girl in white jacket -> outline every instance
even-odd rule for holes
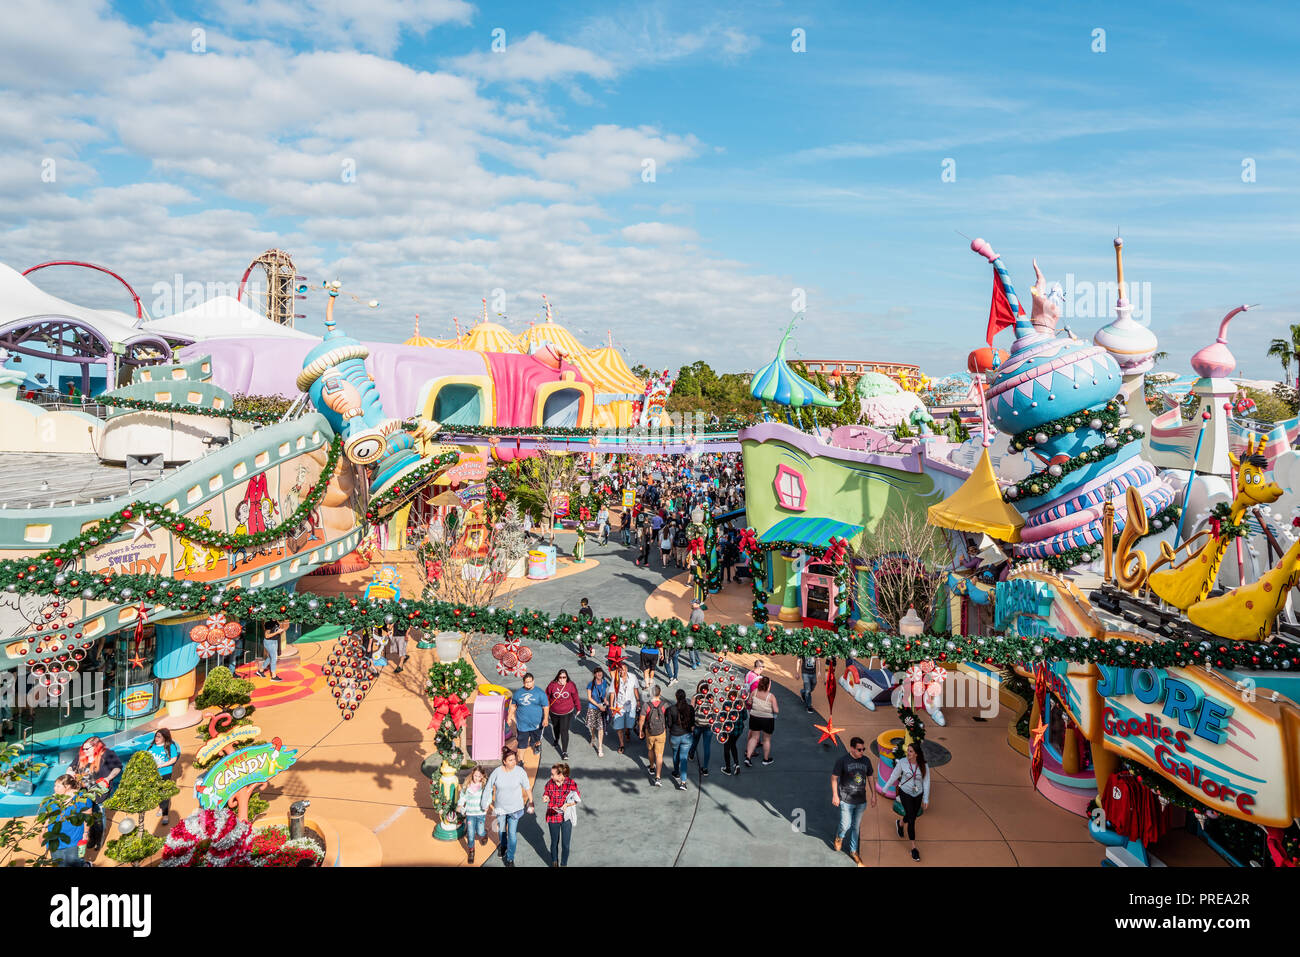
[[[915,820],[922,809],[928,809],[930,790],[930,775],[921,748],[914,742],[908,745],[906,755],[896,763],[886,785],[886,790],[896,787],[897,796],[903,808],[903,817],[896,822],[898,837],[903,838],[903,828],[906,823],[908,838],[912,841],[911,854],[913,861],[920,862],[920,855],[916,843]]]

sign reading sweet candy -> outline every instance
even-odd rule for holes
[[[216,763],[194,787],[201,808],[215,810],[225,807],[244,788],[265,783],[296,762],[297,750],[284,750],[281,740],[277,737],[272,742],[255,745],[238,750]]]
[[[1263,825],[1287,826],[1300,808],[1295,784],[1300,718],[1291,703],[1278,704],[1246,694],[1234,701],[1232,685],[1194,669],[1130,669],[1098,664],[1097,694],[1102,698],[1101,721],[1104,747],[1152,768],[1197,800],[1228,815]]]

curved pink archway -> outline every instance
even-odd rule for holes
[[[22,273],[23,277],[41,269],[53,266],[75,266],[93,269],[109,275],[123,285],[130,294],[135,304],[137,318],[144,319],[142,304],[140,298],[132,287],[121,276],[106,268],[89,262],[60,260],[45,262],[29,268]]]

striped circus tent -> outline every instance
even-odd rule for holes
[[[633,424],[634,411],[633,404],[644,396],[645,383],[631,372],[620,353],[610,345],[602,348],[581,351],[572,355],[572,360],[580,369],[584,379],[592,383],[595,396],[594,425],[599,428],[626,428]]]
[[[442,345],[441,341],[420,335],[419,318],[419,314],[415,315],[413,335],[402,344],[409,346],[428,347],[437,347]]]
[[[513,353],[521,353],[517,338],[502,326],[494,322],[487,321],[476,324],[463,338],[463,343],[456,348],[480,352]]]
[[[792,370],[786,362],[785,353],[793,326],[793,321],[783,336],[774,359],[758,371],[751,379],[750,390],[753,397],[764,403],[769,402],[796,409],[808,406],[837,407],[844,401],[832,399],[815,385]]]
[[[564,327],[549,320],[542,323],[530,324],[529,328],[518,336],[518,350],[526,354],[532,354],[547,345],[553,346],[556,351],[575,357],[587,349]]]

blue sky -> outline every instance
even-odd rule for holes
[[[550,295],[560,319],[593,344],[610,329],[631,360],[672,367],[701,358],[722,369],[755,368],[769,358],[791,313],[791,289],[806,289],[807,313],[796,334],[796,353],[916,361],[935,375],[961,368],[985,330],[991,272],[960,234],[989,239],[1027,292],[1035,256],[1048,280],[1074,285],[1113,281],[1112,236],[1123,233],[1128,279],[1149,284],[1149,318],[1177,373],[1237,303],[1262,304],[1235,322],[1229,340],[1245,376],[1279,376],[1266,344],[1300,319],[1300,76],[1300,16],[1291,4],[998,4],[605,4],[471,4],[456,0],[159,3],[19,2],[13,35],[0,41],[8,130],[0,129],[0,215],[17,226],[0,239],[0,260],[18,268],[52,257],[89,258],[122,271],[158,313],[154,283],[231,283],[264,247],[286,247],[313,282],[335,277],[382,309],[351,316],[365,337],[404,339],[416,311],[426,334],[446,335],[497,288],[505,292],[505,324],[522,329]],[[94,305],[121,304],[110,284],[64,270],[40,280],[47,288]],[[1067,324],[1083,337],[1107,320],[1067,307]],[[61,163],[57,184],[31,176],[45,156]],[[307,327],[319,321],[319,296],[306,302]],[[340,162],[355,161],[356,181],[340,182]],[[791,51],[793,29],[806,31],[806,53]],[[657,162],[653,183],[639,175],[645,158]],[[194,29],[204,30],[204,53],[191,51]],[[505,52],[491,51],[495,29],[504,30]]]

